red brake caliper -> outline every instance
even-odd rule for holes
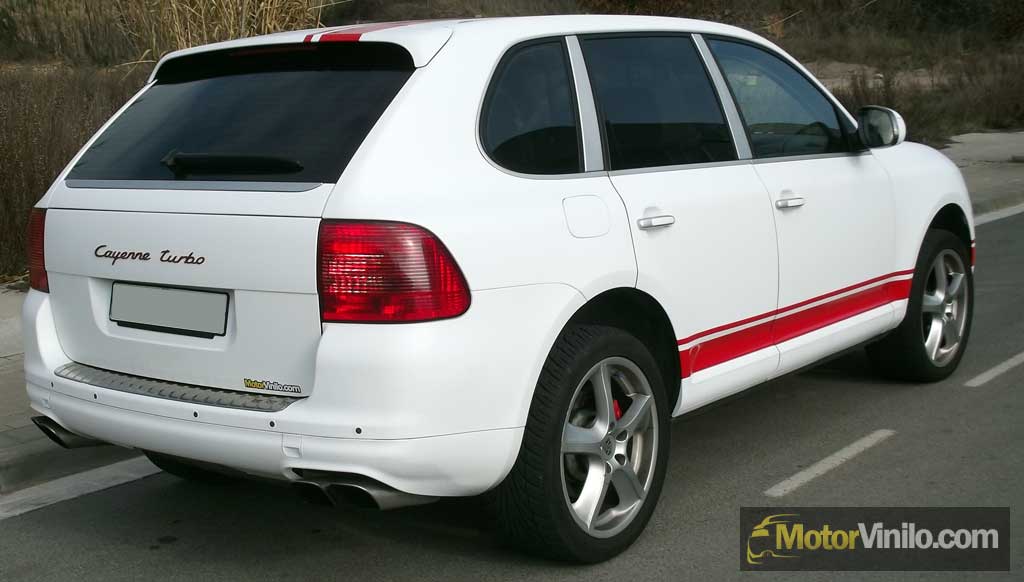
[[[617,400],[613,400],[613,410],[616,421],[617,420],[621,419],[623,413],[619,404]]]

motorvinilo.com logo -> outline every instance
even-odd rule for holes
[[[1009,570],[1009,508],[826,508],[822,507],[760,508],[743,507],[740,513],[740,565],[742,570],[914,570],[918,571],[965,570]]]

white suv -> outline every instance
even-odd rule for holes
[[[57,179],[31,216],[31,290],[24,306],[26,386],[41,429],[68,447],[97,440],[137,448],[170,473],[197,478],[225,471],[286,480],[323,500],[364,499],[384,508],[489,492],[506,534],[526,548],[568,559],[594,562],[619,553],[639,535],[656,506],[669,458],[669,419],[863,343],[881,370],[904,379],[930,382],[951,374],[965,350],[972,312],[973,219],[965,185],[956,167],[932,149],[903,141],[906,128],[894,111],[867,107],[856,120],[796,61],[758,35],[721,24],[671,18],[568,16],[381,24],[279,34],[179,51],[162,59],[148,85],[106,124]]]

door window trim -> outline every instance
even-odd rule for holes
[[[856,148],[856,142],[852,134],[856,131],[857,125],[854,119],[841,103],[815,78],[807,73],[799,62],[782,54],[768,46],[742,38],[718,34],[708,34],[706,35],[697,35],[708,48],[708,52],[715,67],[724,78],[719,61],[706,43],[706,39],[745,45],[760,50],[781,61],[809,83],[831,106],[836,115],[847,150],[842,152],[829,152],[817,154],[801,154],[763,158],[755,158],[751,149],[751,160],[755,163],[767,163],[824,158],[860,156],[871,151]],[[731,87],[725,82],[726,94],[737,110],[742,129],[750,144],[749,130]]]
[[[582,129],[583,125],[582,114],[574,80],[574,75],[567,42],[567,35],[562,34],[534,38],[519,42],[507,47],[496,61],[488,78],[483,98],[479,102],[476,118],[475,138],[479,152],[490,165],[504,173],[522,178],[545,180],[555,180],[588,177],[601,172],[586,170]],[[491,158],[483,142],[484,115],[487,111],[499,77],[511,57],[520,50],[528,46],[557,43],[562,48],[567,77],[570,84],[570,106],[576,122],[577,146],[577,153],[580,165],[580,171],[561,174],[535,174],[516,171],[503,166]]]
[[[750,160],[754,158],[746,128],[734,98],[717,61],[712,54],[702,34],[693,34],[692,37],[699,54],[712,81],[726,117],[737,153],[738,159],[743,160]]]
[[[700,49],[697,39],[700,35],[692,32],[680,31],[650,30],[652,31],[630,31],[589,33],[572,36],[578,44],[580,39],[627,38],[681,37],[690,39],[711,85],[712,93],[716,98],[725,123],[729,129],[737,159],[693,164],[678,164],[611,170],[610,150],[604,125],[601,121],[600,107],[593,94],[592,87],[590,97],[594,100],[595,106],[594,111],[596,123],[600,129],[600,134],[604,165],[610,176],[651,172],[671,171],[688,168],[704,168],[722,165],[735,165],[739,162],[750,160],[741,156],[740,144],[736,139],[736,131],[727,112],[727,106],[736,107],[731,101],[731,94],[729,94],[729,105],[718,89],[708,63]],[[745,137],[745,131],[740,124],[741,132]],[[581,46],[581,56],[585,62]],[[592,78],[587,84],[592,85]]]
[[[605,159],[601,126],[590,78],[580,43],[576,35],[568,35],[565,39],[578,107],[578,117],[580,125],[584,172],[599,172],[605,170]]]

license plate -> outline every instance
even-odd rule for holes
[[[226,335],[228,300],[227,293],[115,282],[112,287],[109,319],[121,326],[171,333],[209,338]]]

